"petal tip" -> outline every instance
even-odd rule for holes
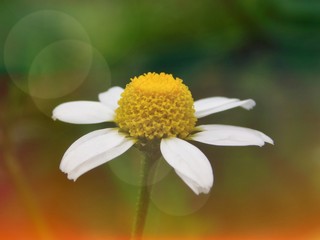
[[[274,146],[274,142],[270,137],[270,140],[269,141],[265,141],[268,143]]]
[[[260,133],[261,135],[263,140],[265,140],[263,141],[272,145],[274,145],[274,143],[273,139],[272,139],[268,136],[265,134],[261,132]]]
[[[205,194],[209,194],[211,189],[211,188],[212,187],[203,189],[200,193]]]
[[[197,195],[204,194],[209,194],[213,185],[214,184],[210,184],[210,185],[206,187],[202,186],[201,188],[199,185],[199,189],[194,189],[194,193]]]
[[[72,180],[74,183],[77,179],[77,177],[72,176],[72,174],[68,174],[67,178],[70,180]]]
[[[256,106],[256,102],[252,99],[248,99],[247,101],[243,106],[245,109],[250,110],[254,107]]]
[[[53,109],[51,118],[55,121],[58,119],[56,115],[58,115],[56,113],[56,109],[57,108]]]

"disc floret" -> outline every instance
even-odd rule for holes
[[[163,138],[172,137],[186,138],[191,133],[195,126],[197,120],[195,116],[194,103],[191,93],[186,85],[184,85],[182,80],[178,78],[174,78],[171,74],[159,73],[148,73],[131,79],[131,82],[127,85],[118,102],[119,106],[116,110],[115,120],[121,131],[127,132],[132,137],[147,140],[159,139]]]

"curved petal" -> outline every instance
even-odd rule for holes
[[[224,125],[218,125],[212,124],[214,125],[202,125],[197,127],[201,132],[196,133],[189,138],[191,139],[200,142],[212,145],[225,146],[246,146],[251,145],[264,146],[265,142],[273,144],[273,140],[269,137],[263,133],[259,131],[247,128],[234,126]]]
[[[212,98],[207,98],[198,100],[194,102],[195,112],[195,114],[197,118],[201,118],[209,115],[215,113],[237,107],[241,107],[248,110],[254,107],[255,106],[255,102],[251,99],[243,100],[242,101],[238,99],[232,98],[234,99],[222,97],[210,97]]]
[[[134,141],[124,141],[119,145],[115,147],[104,153],[100,154],[81,164],[68,173],[68,178],[73,180],[75,181],[78,177],[92,169],[105,163],[119,156],[128,150],[134,143]]]
[[[130,148],[135,142],[134,140],[128,138],[124,135],[119,133],[117,129],[102,129],[90,133],[82,137],[72,144],[69,148],[64,155],[60,165],[60,169],[64,172],[68,174],[68,178],[75,180],[81,175],[86,172],[120,155]]]
[[[114,110],[118,108],[118,102],[121,97],[121,95],[124,90],[123,88],[117,86],[109,89],[105,92],[99,94],[98,97],[100,102],[101,102],[113,110]]]
[[[101,103],[93,101],[72,101],[74,102],[69,102],[58,105],[53,111],[52,119],[56,120],[57,119],[61,121],[76,124],[86,124],[99,123],[104,122],[113,121],[114,117],[114,111],[110,109]]]
[[[107,129],[102,129],[93,131],[81,137],[74,142],[72,144],[66,151],[64,154],[64,155],[60,164],[60,168],[63,172],[69,162],[67,160],[67,155],[71,152],[75,150],[80,147],[81,147],[81,145],[88,141],[102,135],[108,134],[116,129],[110,128]]]
[[[174,168],[176,172],[181,178],[196,194],[203,193],[208,193],[213,185],[213,174],[212,169],[210,163],[206,157],[198,148],[187,142],[181,139],[177,138],[169,138],[165,139],[162,139],[160,146],[161,152],[165,160]]]

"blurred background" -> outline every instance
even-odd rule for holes
[[[59,169],[60,160],[71,143],[81,136],[93,130],[112,126],[112,124],[77,125],[52,121],[51,116],[52,109],[62,102],[76,100],[97,100],[97,94],[115,85],[125,87],[132,77],[148,72],[166,72],[183,79],[190,89],[195,99],[213,96],[223,96],[243,99],[252,98],[258,105],[252,110],[233,109],[200,120],[200,124],[209,123],[229,124],[257,129],[274,138],[275,146],[253,147],[215,147],[194,143],[209,157],[215,176],[215,183],[209,195],[195,196],[164,162],[160,162],[160,173],[153,188],[145,235],[152,239],[320,239],[320,98],[320,1],[254,0],[217,0],[111,1],[107,0],[79,1],[9,1],[5,0],[0,2],[0,41],[1,45],[0,78],[0,238],[16,240],[69,239],[85,240],[108,239],[124,239],[129,236],[135,212],[141,154],[134,149],[112,161],[89,172],[75,182],[69,180]]]

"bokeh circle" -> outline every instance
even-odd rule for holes
[[[144,159],[144,154],[139,151],[138,149],[133,147],[124,154],[120,156],[116,159],[114,161],[110,161],[108,165],[109,167],[116,176],[123,181],[131,185],[141,187],[141,164]],[[147,185],[151,186],[156,183],[162,180],[170,171],[164,164],[163,158],[160,159],[152,163],[149,175],[153,176],[148,179]]]
[[[58,98],[66,95],[73,91],[80,86],[88,75],[92,61],[92,47],[88,44],[80,41],[70,40],[61,40],[53,43],[42,49],[34,59],[30,67],[28,78],[28,82],[29,92],[31,96],[39,98]]]
[[[197,211],[205,205],[209,198],[210,194],[203,194],[197,195],[186,185],[169,165],[165,164],[164,168],[170,168],[170,172],[166,176],[156,183],[150,188],[151,196],[152,203],[160,210],[167,214],[177,216],[185,216],[193,213]]]
[[[58,105],[65,102],[83,100],[98,101],[98,94],[108,90],[111,85],[111,72],[108,64],[103,55],[89,44],[82,42],[70,40],[60,41],[48,46],[35,60],[32,66],[30,75],[29,74],[30,84],[30,90],[38,96],[32,96],[32,99],[35,105],[41,112],[50,117],[52,116],[52,110]],[[67,52],[75,53],[74,57],[72,54],[68,57],[73,60],[80,56],[80,61],[74,65],[75,69],[82,66],[86,69],[73,72],[71,67],[67,67],[66,70],[59,75],[59,79],[55,79],[56,74],[50,74],[44,75],[47,79],[42,80],[42,85],[38,84],[35,72],[36,72],[38,66],[42,67],[41,59],[46,59],[47,58],[46,54],[49,54],[56,49],[62,49],[67,47],[71,47]],[[83,58],[90,54],[90,66]],[[47,81],[50,84],[43,84]],[[77,79],[82,77],[81,81]],[[75,54],[78,49],[79,53]],[[32,72],[34,68],[36,69]]]
[[[39,88],[35,87],[36,83],[40,85],[46,85],[39,80],[35,81],[32,77],[32,92],[29,88],[29,73],[31,68],[33,73],[41,71],[37,67],[42,68],[42,72],[45,63],[41,64],[41,60],[49,60],[50,54],[55,47],[46,48],[50,45],[58,41],[69,40],[76,40],[86,43],[90,43],[89,35],[78,21],[69,15],[59,11],[49,10],[42,10],[30,14],[24,17],[13,26],[6,39],[4,47],[4,61],[7,71],[15,85],[28,94],[39,94],[42,98],[44,94],[39,92]],[[79,55],[74,56],[74,47],[72,50],[66,53],[73,53],[73,59],[82,59],[84,51],[80,51]],[[62,66],[56,61],[52,61],[56,58],[51,58],[51,70]],[[74,90],[74,83],[64,89],[63,94],[66,94]],[[85,78],[83,77],[78,79],[78,84]],[[86,67],[81,73],[84,75],[86,74]],[[60,59],[62,62],[67,60],[62,57]],[[61,95],[54,92],[51,97],[55,95]],[[61,53],[57,53],[57,56],[62,55]],[[53,64],[57,64],[59,66],[54,66]],[[85,63],[81,62],[82,66]]]

